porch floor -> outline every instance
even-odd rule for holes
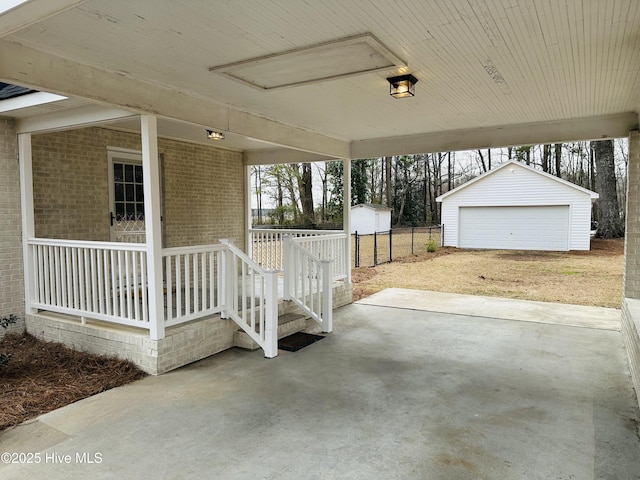
[[[107,392],[50,413],[0,435],[4,452],[41,452],[41,464],[0,464],[1,478],[189,478],[288,479],[311,478],[459,479],[638,478],[640,466],[639,410],[629,377],[621,335],[611,310],[611,325],[566,326],[565,319],[577,315],[570,307],[536,305],[545,323],[529,318],[493,318],[492,307],[470,315],[433,311],[420,301],[423,292],[403,293],[403,305],[385,306],[385,295],[338,309],[334,314],[334,334],[295,353],[281,352],[277,359],[264,360],[261,352],[232,349],[186,367]],[[75,456],[100,454],[102,463],[79,463]],[[527,302],[509,303],[507,310],[513,312],[530,310]],[[71,454],[72,465],[54,461]],[[475,300],[461,295],[458,305]]]

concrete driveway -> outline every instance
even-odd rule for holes
[[[162,376],[148,378],[65,407],[0,435],[0,451],[28,454],[14,459],[40,463],[0,465],[1,479],[47,478],[270,479],[640,479],[639,411],[630,381],[615,309],[590,310],[596,323],[577,326],[562,325],[577,311],[572,307],[508,302],[507,312],[539,310],[547,323],[536,322],[534,317],[501,319],[499,300],[493,310],[467,311],[465,315],[436,311],[440,294],[406,291],[386,292],[335,311],[335,331],[325,339],[295,353],[282,352],[275,360],[263,359],[261,353],[231,350]],[[440,304],[450,304],[449,310],[468,309],[478,297],[442,297]]]

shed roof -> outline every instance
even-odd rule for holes
[[[362,207],[371,209],[376,210],[378,210],[383,211],[381,210],[387,211],[391,210],[391,208],[380,204],[366,203],[361,203],[363,204],[358,204],[351,207],[353,208]]]
[[[483,181],[499,171],[510,166],[524,169],[533,173],[544,177],[552,181],[557,182],[563,185],[577,190],[590,196],[591,199],[595,199],[599,198],[599,194],[574,184],[568,181],[545,172],[536,169],[530,166],[525,165],[518,161],[511,160],[489,171],[484,173],[444,194],[436,198],[436,202],[440,202],[447,197],[478,182]]]

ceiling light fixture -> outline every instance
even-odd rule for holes
[[[210,140],[223,140],[225,139],[225,135],[224,133],[211,130],[208,129],[206,130],[207,134],[207,138]]]
[[[387,80],[390,84],[390,95],[395,98],[402,98],[415,96],[415,85],[418,81],[418,79],[410,74],[387,78]]]

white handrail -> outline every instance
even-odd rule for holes
[[[304,248],[317,258],[325,260],[333,260],[332,269],[332,277],[333,281],[338,281],[347,278],[348,272],[348,256],[346,250],[349,246],[349,236],[343,233],[326,235],[311,237],[297,237],[290,240]]]
[[[332,286],[333,282],[332,267],[334,260],[330,259],[320,259],[295,241],[292,237],[284,236],[285,267],[284,276],[284,300],[291,300],[301,308],[322,327],[322,332],[332,332]]]
[[[278,348],[278,310],[277,271],[266,271],[234,245],[230,240],[223,239],[219,241],[226,247],[222,259],[222,269],[225,273],[222,296],[224,300],[221,314],[222,318],[231,318],[263,349],[265,357],[270,358],[277,356]]]

